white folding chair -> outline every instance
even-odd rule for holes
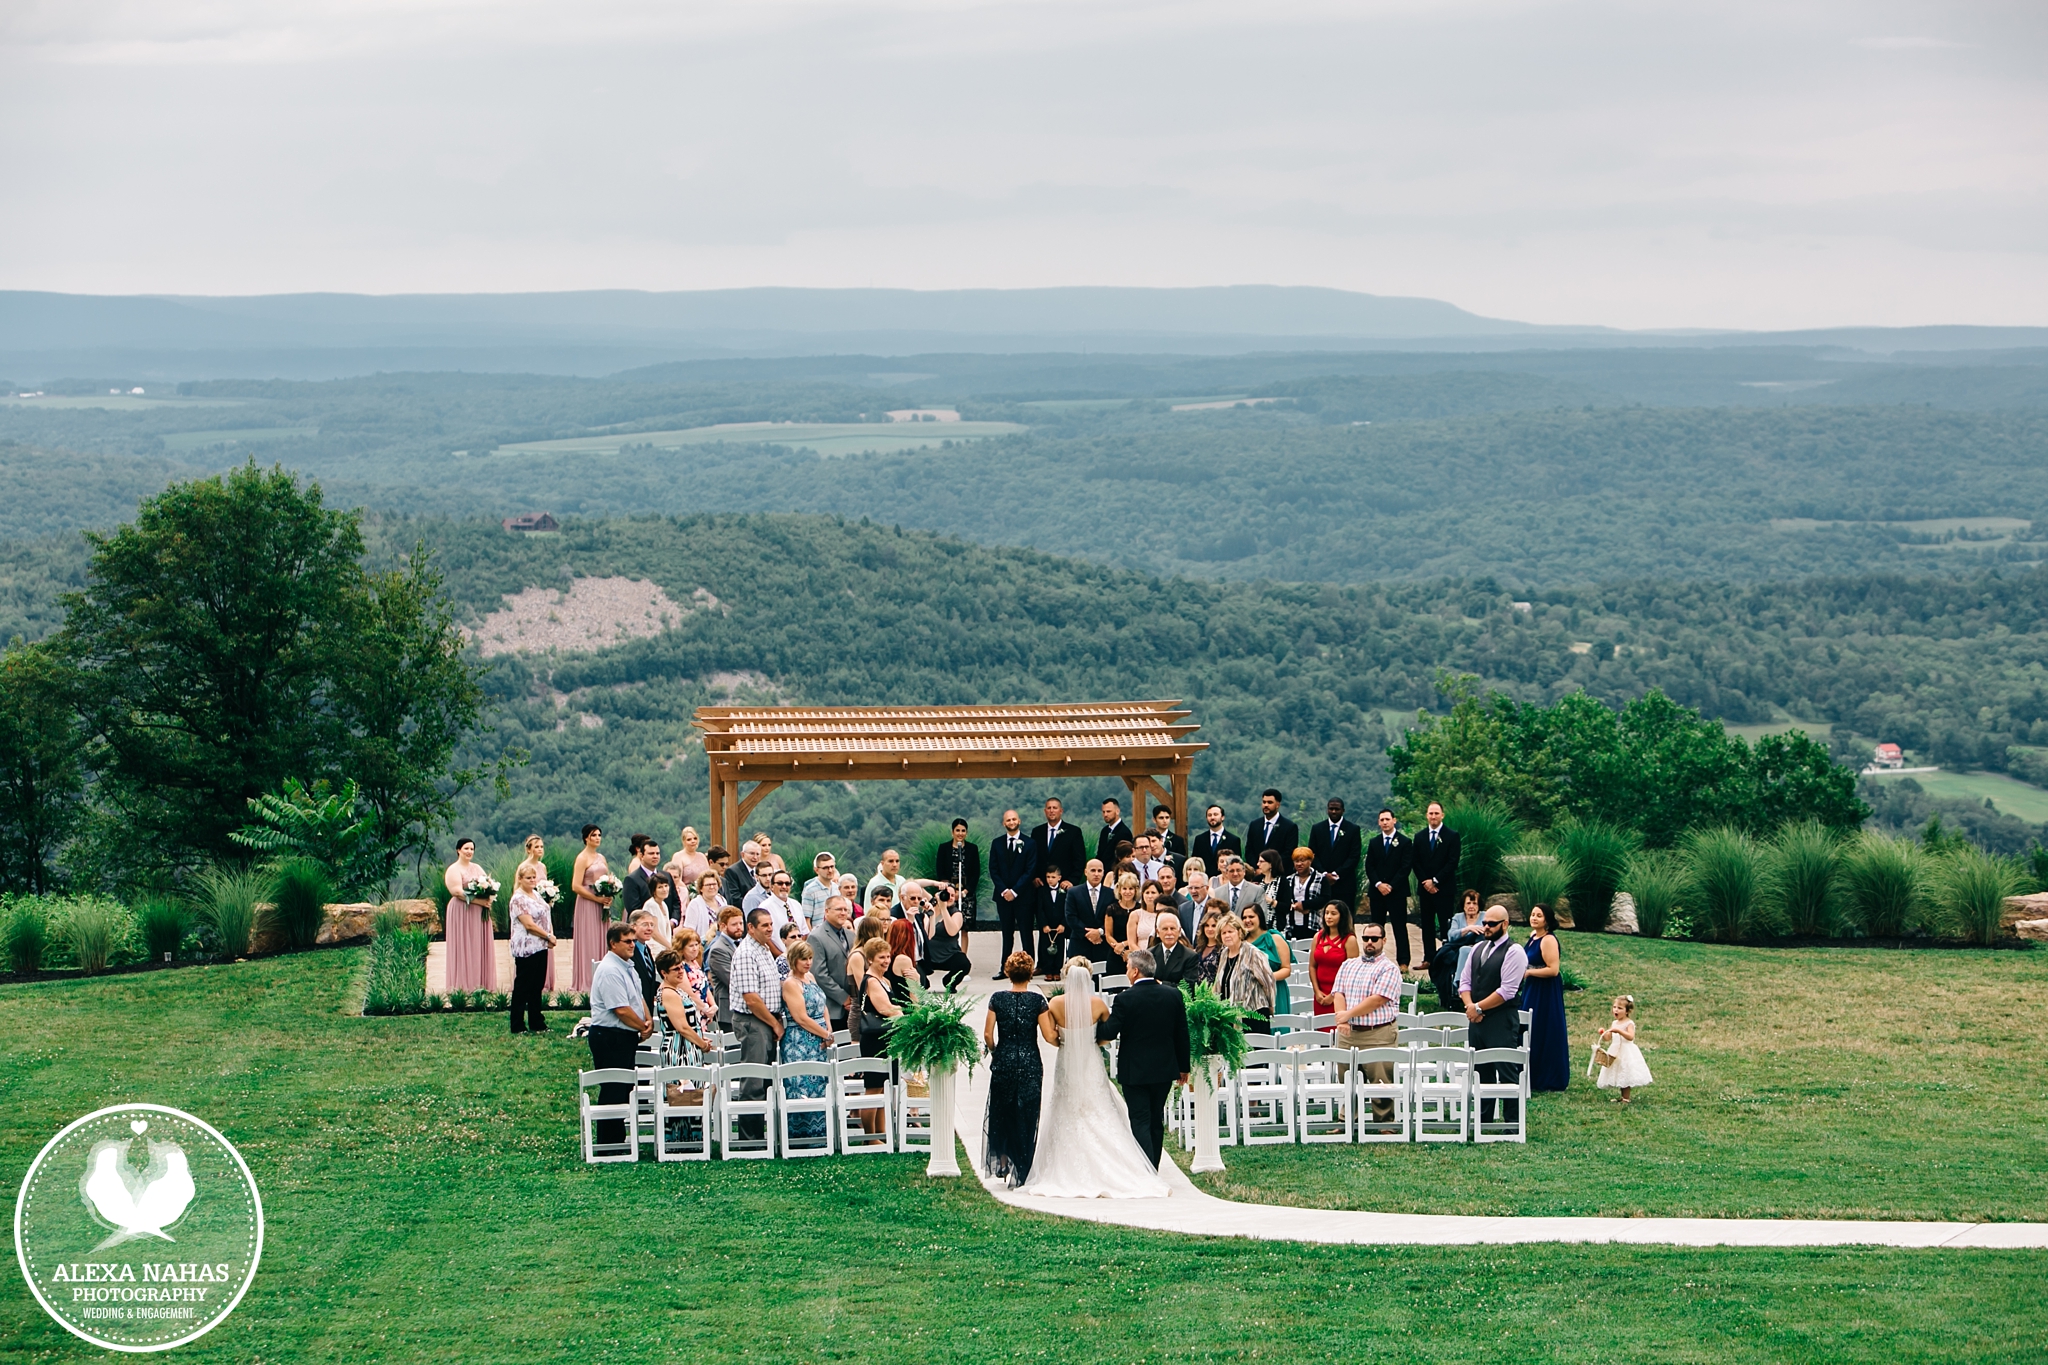
[[[1341,1143],[1351,1141],[1354,1091],[1349,1065],[1353,1057],[1353,1050],[1322,1046],[1298,1050],[1295,1095],[1297,1129],[1301,1143]]]
[[[1102,976],[1097,983],[1098,994],[1108,995],[1128,988],[1130,983],[1127,975],[1123,974]]]
[[[1438,1011],[1418,1016],[1408,1022],[1410,1026],[1428,1028],[1459,1027],[1468,1026],[1468,1017],[1461,1011],[1450,1011]]]
[[[578,1072],[579,1105],[584,1159],[587,1164],[639,1161],[640,1124],[637,1100],[631,1092],[624,1102],[602,1104],[595,1101],[590,1092],[600,1085],[637,1086],[637,1073],[624,1067]],[[621,1120],[626,1127],[621,1141],[599,1143],[594,1136],[594,1123],[607,1120]]]
[[[855,1058],[836,1061],[833,1066],[838,1114],[838,1147],[844,1155],[894,1152],[896,1146],[896,1109],[891,1080],[892,1064],[885,1059]],[[869,1132],[860,1124],[863,1114],[873,1114],[881,1119],[880,1132]],[[879,1091],[867,1092],[866,1085],[877,1078],[882,1083]]]
[[[716,1121],[716,1078],[712,1068],[697,1066],[668,1066],[655,1071],[654,1133],[657,1161],[707,1161],[711,1159],[712,1137]],[[671,1085],[682,1086],[679,1103],[669,1103],[668,1092]]]
[[[1286,1032],[1313,1031],[1315,1027],[1314,1015],[1289,1013],[1273,1015],[1271,1021],[1272,1032],[1276,1035]]]
[[[1293,1092],[1294,1088],[1294,1056],[1285,1050],[1265,1049],[1249,1053],[1235,1081],[1241,1138],[1244,1145],[1292,1145],[1295,1139]]]
[[[1445,1046],[1444,1030],[1431,1027],[1397,1027],[1397,1046],[1411,1048]]]
[[[1432,1045],[1411,1050],[1411,1086],[1414,1140],[1418,1142],[1465,1142],[1470,1130],[1470,1050]]]
[[[844,1029],[834,1031],[832,1041],[835,1046],[843,1046],[853,1041],[851,1031]]]
[[[1355,1109],[1355,1140],[1359,1142],[1407,1142],[1413,1140],[1413,1050],[1400,1047],[1381,1047],[1349,1051],[1347,1055],[1354,1064],[1351,1075]],[[1392,1065],[1392,1079],[1385,1081],[1370,1080],[1363,1068],[1367,1063]],[[1393,1106],[1392,1119],[1379,1119],[1372,1108],[1374,1100],[1392,1100]]]
[[[844,1043],[833,1046],[832,1057],[834,1061],[857,1060],[861,1057],[860,1047],[859,1043]]]
[[[1419,982],[1404,982],[1401,987],[1397,1012],[1404,1015],[1414,1015],[1418,1010]]]
[[[789,1159],[828,1156],[834,1152],[835,1108],[835,1078],[833,1064],[825,1061],[799,1061],[779,1064],[776,1068],[781,1156]],[[789,1082],[808,1079],[819,1081],[819,1093],[814,1096],[792,1093]],[[807,1135],[796,1135],[794,1120],[805,1115],[816,1115],[818,1132]]]
[[[717,1072],[718,1094],[716,1105],[721,1159],[771,1159],[776,1155],[775,1138],[777,1127],[775,1112],[779,1088],[775,1066],[755,1063],[736,1063],[720,1067]],[[740,1085],[753,1079],[766,1082],[761,1099],[742,1099]],[[763,1124],[760,1138],[741,1136],[741,1121],[757,1117]]]
[[[933,1109],[927,1083],[927,1093],[918,1096],[911,1093],[911,1073],[905,1073],[895,1086],[897,1105],[897,1149],[902,1152],[930,1153],[933,1139]],[[924,1073],[914,1073],[921,1078]]]
[[[1526,1143],[1529,1088],[1528,1052],[1522,1049],[1483,1049],[1472,1053],[1472,1092],[1473,1140],[1477,1143],[1508,1142]],[[1480,1078],[1478,1067],[1489,1064],[1511,1064],[1517,1068],[1516,1078],[1505,1081],[1487,1081]],[[1494,1102],[1496,1117],[1491,1120],[1482,1119],[1482,1102]],[[1510,1101],[1517,1116],[1510,1121],[1504,1115]]]

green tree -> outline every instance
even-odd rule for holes
[[[53,861],[80,822],[85,810],[84,736],[76,714],[74,674],[51,648],[15,644],[0,654],[0,885],[40,895],[52,889],[55,879]]]
[[[1798,730],[1761,736],[1749,753],[1752,811],[1751,828],[1759,831],[1809,818],[1833,829],[1846,832],[1858,828],[1870,814],[1870,808],[1856,796],[1856,773],[1833,758],[1829,748]]]
[[[227,474],[174,485],[142,505],[133,523],[91,541],[93,553],[84,590],[69,596],[62,645],[81,670],[86,717],[105,748],[99,783],[120,824],[124,853],[147,864],[180,865],[245,856],[230,838],[246,821],[250,800],[282,789],[287,777],[358,779],[386,840],[411,838],[465,776],[445,769],[457,741],[480,726],[483,700],[458,632],[434,599],[435,580],[421,555],[408,570],[376,576],[365,571],[359,515],[325,507],[318,483],[303,486],[283,469],[259,470],[253,462]],[[394,818],[412,822],[410,835],[392,827]]]

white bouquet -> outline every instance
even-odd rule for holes
[[[546,878],[541,878],[536,881],[535,892],[551,910],[557,907],[561,894],[558,885]]]
[[[613,898],[623,892],[623,884],[620,880],[608,873],[603,873],[591,881],[591,888],[598,897]]]
[[[501,889],[501,884],[486,872],[479,872],[471,876],[464,884],[464,899],[471,903],[481,903],[491,901]]]

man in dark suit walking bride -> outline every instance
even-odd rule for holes
[[[1096,1027],[1097,1041],[1119,1040],[1117,1077],[1129,1116],[1132,1134],[1155,1169],[1159,1166],[1164,1146],[1164,1111],[1173,1083],[1187,1084],[1190,1074],[1190,1038],[1182,992],[1154,980],[1155,961],[1149,949],[1135,949],[1126,956],[1126,969],[1132,985],[1117,995],[1106,1020]]]

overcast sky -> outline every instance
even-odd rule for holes
[[[796,285],[1307,284],[1442,298],[1477,312],[1538,322],[1737,327],[1960,322],[2048,325],[2048,3],[1717,1],[1684,5],[1541,0],[976,3],[478,0],[10,0],[0,7],[0,287],[94,292],[457,291]]]

